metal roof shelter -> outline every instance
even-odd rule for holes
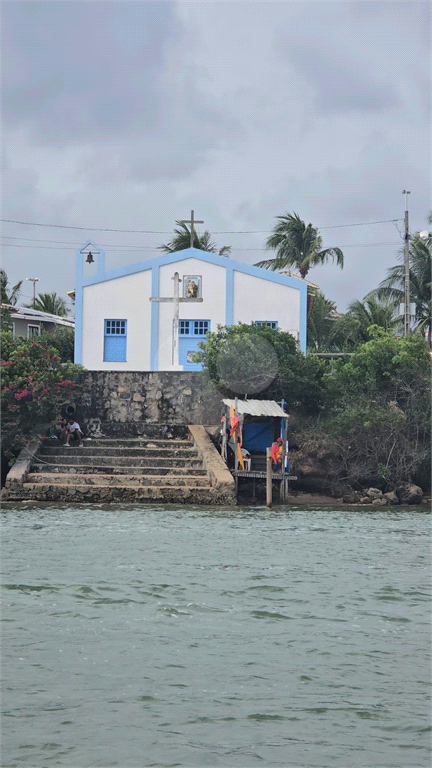
[[[273,472],[271,476],[273,480],[281,481],[281,498],[285,498],[288,492],[289,466],[287,459],[288,445],[287,441],[288,421],[288,415],[283,409],[283,403],[267,400],[244,400],[223,398],[225,413],[222,418],[221,439],[221,455],[231,469],[236,481],[237,492],[240,478],[253,480],[253,495],[255,499],[255,479],[266,479],[266,467],[267,455],[274,440],[281,435],[283,439],[283,451],[282,464],[279,472]],[[243,466],[243,460],[240,456],[242,445],[248,452],[252,451],[251,463],[246,470]],[[229,448],[231,452],[229,457]]]
[[[272,417],[287,418],[287,415],[276,401],[260,400],[239,400],[223,399],[223,402],[229,409],[232,405],[237,411],[237,415],[249,415],[259,417]]]

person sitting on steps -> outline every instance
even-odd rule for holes
[[[82,442],[83,434],[79,425],[72,416],[67,420],[66,433],[66,437],[64,447],[70,447],[70,439],[72,438],[78,441],[78,447],[82,447]]]

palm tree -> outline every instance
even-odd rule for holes
[[[332,340],[333,328],[335,321],[336,304],[331,300],[327,299],[321,291],[312,290],[307,294],[313,299],[310,303],[311,307],[307,323],[307,346],[309,350],[316,352],[328,352],[333,351]]]
[[[174,230],[175,234],[171,242],[164,244],[158,247],[165,253],[171,253],[189,248],[191,240],[191,231],[184,222],[176,221],[177,228]],[[228,256],[232,247],[225,246],[218,250],[215,242],[211,240],[211,234],[207,230],[201,235],[194,229],[193,247],[205,251],[213,253],[217,253],[222,256]]]
[[[417,235],[410,243],[409,258],[410,265],[409,274],[410,302],[415,303],[415,329],[426,337],[430,347],[432,340],[431,304],[431,271],[432,235],[430,234],[424,239]],[[394,309],[404,302],[404,289],[405,269],[403,261],[404,254],[402,249],[400,256],[402,263],[389,269],[387,278],[382,281],[374,293],[380,299],[387,299],[392,305]]]
[[[329,258],[336,259],[336,263],[343,268],[344,258],[342,250],[335,247],[322,250],[322,239],[317,229],[310,224],[306,225],[296,213],[292,214],[287,214],[276,217],[278,221],[273,230],[273,234],[267,239],[266,248],[276,250],[276,258],[262,261],[254,265],[274,271],[279,271],[291,267],[295,267],[303,279],[312,267],[327,262]]]
[[[8,278],[6,272],[2,269],[0,269],[0,279],[1,301],[2,304],[7,304],[15,307],[19,295],[21,286],[23,281],[19,281],[13,288],[10,288],[8,284]]]
[[[396,330],[401,321],[394,313],[394,304],[386,298],[381,299],[377,296],[376,291],[372,291],[364,297],[363,301],[357,300],[350,303],[345,314],[335,320],[333,330],[333,343],[342,351],[352,350],[372,338],[369,330],[371,326],[377,326],[391,332]]]
[[[54,292],[52,293],[39,293],[35,300],[33,308],[33,303],[25,305],[24,306],[44,312],[62,317],[67,316],[67,310],[65,300]]]

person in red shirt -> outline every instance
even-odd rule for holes
[[[278,472],[281,470],[283,453],[283,440],[280,436],[272,445],[271,450],[272,466],[273,472]]]

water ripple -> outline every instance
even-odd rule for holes
[[[430,766],[429,668],[430,530],[428,515],[415,510],[278,509],[207,510],[203,508],[78,506],[61,508],[28,504],[7,508],[3,515],[3,763],[6,768],[117,766],[253,768],[257,766],[307,765],[311,768],[336,768],[349,765]]]

